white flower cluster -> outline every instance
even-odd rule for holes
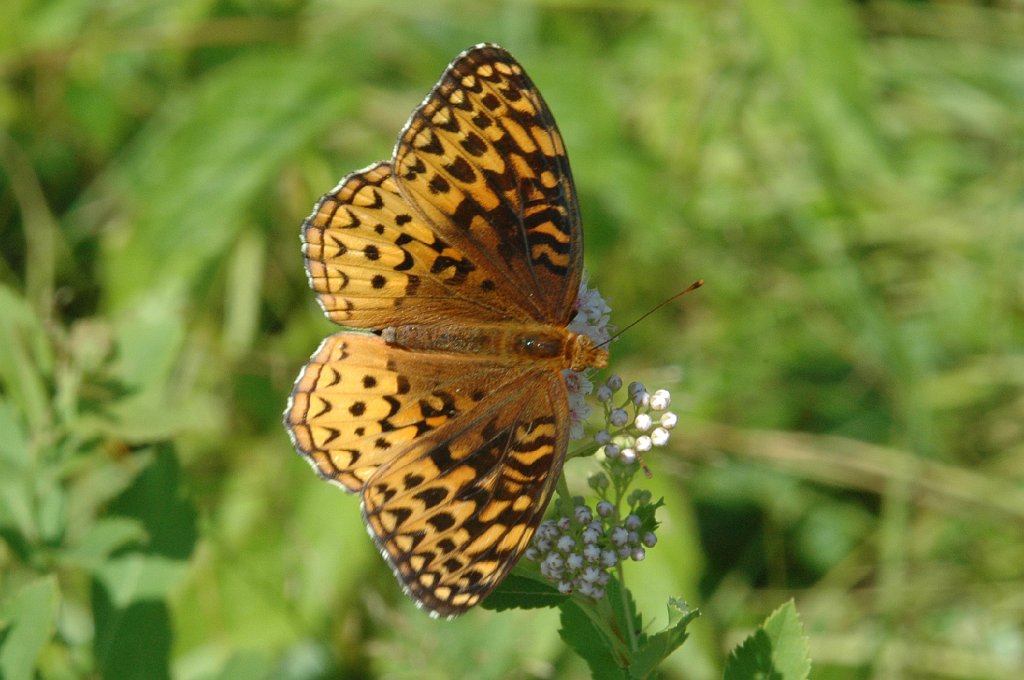
[[[667,390],[659,389],[652,394],[648,393],[644,385],[638,382],[631,382],[628,387],[628,401],[618,408],[612,405],[614,394],[623,387],[620,376],[613,375],[597,389],[597,398],[605,404],[607,427],[596,433],[595,440],[603,449],[605,457],[610,460],[616,460],[626,465],[634,464],[640,455],[649,451],[654,447],[663,447],[669,442],[670,432],[679,421],[675,414],[666,410],[671,405],[671,395]],[[631,417],[627,407],[632,404],[635,415]]]
[[[588,274],[584,271],[575,303],[576,315],[568,325],[569,330],[579,334],[587,335],[598,345],[606,343],[610,339],[613,329],[610,323],[611,309],[599,292],[595,289],[589,288],[588,283]]]
[[[620,522],[615,515],[615,509],[611,501],[601,500],[594,511],[580,499],[576,499],[571,513],[542,523],[538,528],[531,545],[525,553],[526,558],[538,563],[542,575],[556,583],[560,593],[567,594],[577,592],[595,599],[603,598],[610,576],[608,571],[627,559],[638,561],[645,559],[646,549],[652,547],[658,542],[653,529],[643,530],[646,523],[638,513],[630,513]],[[643,498],[641,493],[630,500],[649,502],[650,494]]]
[[[611,309],[597,290],[588,287],[588,276],[584,271],[575,305],[577,314],[568,325],[569,330],[590,337],[596,345],[606,343],[611,336],[612,329],[610,322]],[[565,369],[564,376],[569,393],[570,423],[570,439],[581,439],[584,435],[584,423],[593,410],[586,400],[595,387],[586,372],[577,372]]]

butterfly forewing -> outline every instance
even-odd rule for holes
[[[455,616],[477,603],[495,587],[523,554],[548,504],[566,453],[569,427],[568,395],[559,354],[533,357],[509,348],[510,337],[566,337],[582,273],[582,234],[568,162],[555,122],[532,82],[506,50],[481,44],[456,58],[401,133],[392,159],[353,173],[321,199],[303,226],[303,246],[310,284],[328,316],[340,324],[384,333],[341,332],[327,338],[298,376],[284,419],[297,450],[326,478],[361,496],[364,518],[374,540],[408,593],[434,615]],[[394,327],[416,326],[419,345],[402,344]]]
[[[582,273],[582,233],[572,177],[562,139],[549,110],[535,86],[517,62],[506,51],[495,46],[481,46],[455,59],[421,107],[413,114],[395,149],[394,167],[401,189],[447,240],[475,259],[486,257],[489,269],[503,277],[502,288],[520,298],[525,294],[533,319],[564,324],[569,320]]]
[[[323,197],[303,226],[303,250],[310,284],[329,318],[342,325],[375,329],[409,321],[414,314],[419,323],[485,323],[530,318],[527,303],[517,307],[514,299],[504,296],[485,268],[443,240],[432,226],[400,195],[388,162],[382,162],[348,176],[331,192]],[[486,265],[483,255],[476,256]]]

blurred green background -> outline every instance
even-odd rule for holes
[[[718,678],[726,653],[768,613],[793,596],[807,629],[818,678],[1019,678],[1024,670],[1024,7],[1019,0],[976,2],[737,1],[348,2],[321,0],[182,0],[174,3],[11,0],[0,7],[0,670],[6,678],[580,678],[588,673],[557,638],[557,614],[473,611],[453,623],[430,620],[405,599],[364,533],[355,499],[320,481],[293,451],[279,421],[291,381],[321,338],[331,332],[304,280],[297,229],[317,198],[349,171],[389,156],[398,130],[452,57],[472,43],[496,40],[524,64],[556,114],[572,160],[585,223],[588,269],[621,326],[700,276],[707,287],[647,319],[613,347],[613,371],[671,391],[681,420],[669,449],[650,458],[653,491],[666,497],[660,543],[627,576],[646,618],[661,627],[668,596],[680,596],[703,611],[690,640],[664,667],[664,678]],[[575,485],[590,468],[583,461],[569,471]]]

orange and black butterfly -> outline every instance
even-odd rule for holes
[[[320,200],[303,226],[303,249],[309,281],[329,319],[362,332],[345,330],[326,338],[299,375],[284,417],[295,447],[323,477],[361,496],[364,520],[375,543],[410,596],[434,615],[455,616],[475,605],[499,584],[526,550],[550,500],[566,454],[569,428],[569,395],[563,371],[605,366],[608,354],[588,337],[568,330],[582,277],[582,228],[568,159],[552,114],[524,70],[508,52],[494,44],[478,44],[456,57],[402,130],[391,159],[350,174]]]

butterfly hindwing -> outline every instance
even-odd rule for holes
[[[389,347],[379,336],[343,332],[327,337],[298,378],[285,417],[295,445],[321,475],[362,496],[365,520],[375,541],[406,588],[428,609],[445,616],[461,613],[487,594],[517,561],[532,536],[549,501],[567,446],[568,399],[561,376],[550,371],[504,366],[455,354],[413,352]]]
[[[525,551],[548,505],[563,462],[567,443],[567,397],[562,379],[549,372],[532,375],[526,384],[506,384],[476,410],[454,419],[444,427],[416,441],[369,479],[363,493],[364,518],[379,548],[411,596],[428,609],[443,616],[454,616],[475,605],[496,587]]]
[[[327,337],[310,359],[297,380],[284,418],[296,447],[325,478],[335,481],[351,492],[359,492],[378,468],[391,462],[418,438],[423,438],[450,421],[475,410],[496,388],[522,378],[523,370],[496,364],[481,358],[474,361],[462,355],[439,353],[424,354],[392,348],[378,335],[342,332]]]

